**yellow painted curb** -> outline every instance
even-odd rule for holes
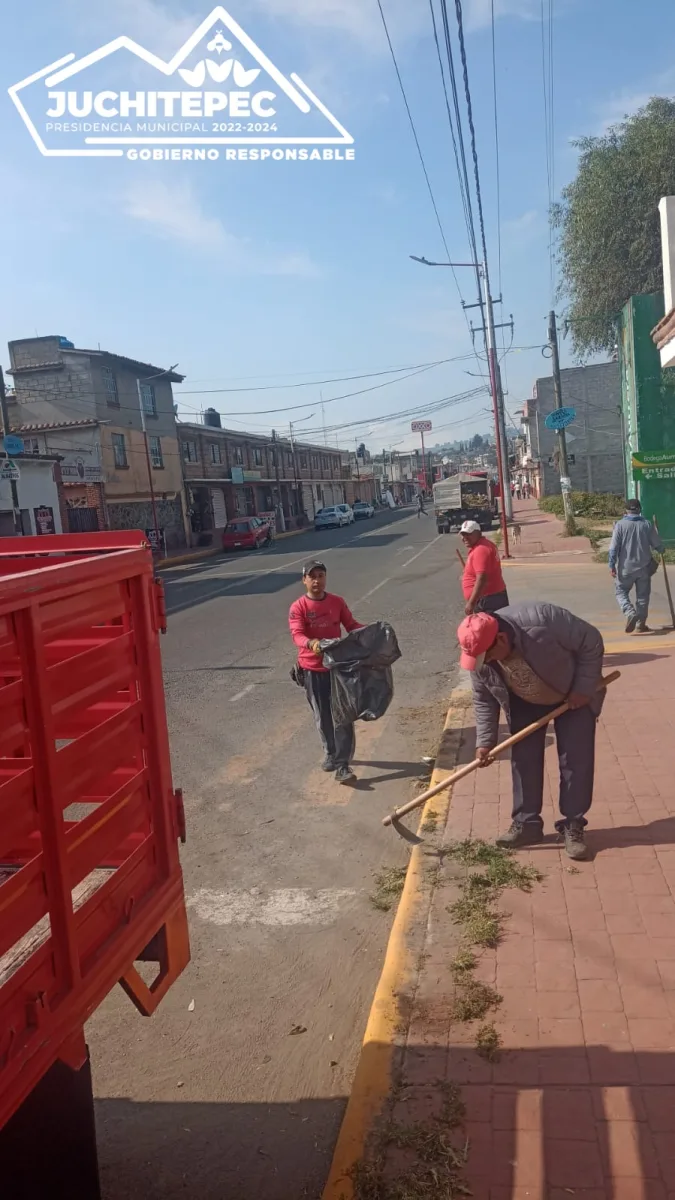
[[[167,570],[179,566],[215,557],[223,552],[221,547],[212,547],[199,551],[197,551],[161,560],[156,564],[157,570]]]
[[[409,947],[409,937],[422,896],[423,870],[423,846],[415,846],[411,854],[403,890],[390,934],[381,975],[374,996],[349,1099],[334,1152],[330,1173],[321,1200],[353,1200],[354,1190],[348,1172],[363,1155],[368,1137],[390,1094],[396,1038],[400,1037],[402,1013],[398,1000],[417,971],[416,957]],[[437,813],[439,827],[444,826],[451,803],[451,790],[426,802],[420,820],[420,829],[430,808]],[[442,735],[456,726],[457,700],[467,696],[467,688],[457,688],[452,691]],[[434,769],[431,781],[432,787],[447,777],[447,772]]]

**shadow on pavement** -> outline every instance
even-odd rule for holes
[[[353,786],[357,790],[373,790],[371,785],[380,784],[387,781],[403,780],[409,778],[423,778],[430,773],[431,768],[420,762],[389,762],[355,761],[351,764],[356,768],[364,767],[381,769],[384,773],[364,778],[359,778]]]
[[[345,1098],[274,1103],[137,1102],[124,1099],[97,1099],[96,1116],[103,1200],[307,1200],[319,1200],[330,1165],[332,1150],[343,1114]],[[180,1080],[180,1065],[176,1063],[176,1079]]]
[[[215,599],[248,595],[272,595],[282,591],[291,586],[298,587],[298,577],[296,572],[278,572],[266,574],[261,572],[257,576],[242,574],[241,578],[216,579],[191,582],[181,586],[179,594],[174,598],[172,593],[168,593],[166,607],[169,617],[185,610],[208,602]]]
[[[638,826],[629,825],[613,828],[588,828],[586,835],[589,848],[594,855],[606,850],[636,846],[663,846],[675,844],[675,817],[668,817]],[[672,934],[675,938],[675,923]]]
[[[410,1044],[395,1056],[393,1075],[400,1083],[392,1115],[403,1144],[385,1146],[383,1175],[392,1190],[372,1191],[372,1195],[389,1195],[406,1170],[421,1163],[405,1145],[415,1141],[415,1129],[424,1128],[428,1133],[427,1147],[433,1143],[433,1131],[448,1132],[442,1122],[443,1086],[458,1084],[466,1111],[464,1121],[449,1135],[461,1159],[466,1152],[467,1160],[459,1175],[468,1191],[452,1190],[453,1195],[468,1194],[476,1200],[510,1200],[543,1197],[553,1200],[574,1196],[595,1200],[663,1200],[675,1190],[675,1111],[672,1106],[672,1084],[675,1077],[675,1054],[666,1051],[604,1045],[583,1045],[573,1038],[523,1049],[519,1022],[498,1021],[506,1043],[497,1063],[486,1062],[472,1046],[475,1028],[452,1026],[448,1037],[451,996],[437,992],[421,1023],[425,1031],[425,1044]],[[373,1042],[365,1048],[359,1071],[372,1078],[390,1056],[389,1047]],[[604,1017],[611,1025],[611,1014],[597,1012],[598,1025]]]
[[[605,654],[604,658],[604,662],[606,666],[616,667],[639,664],[652,661],[657,659],[671,657],[666,652],[662,653],[649,653],[618,652]]]

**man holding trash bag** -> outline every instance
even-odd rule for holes
[[[349,632],[363,627],[353,616],[344,599],[326,591],[326,566],[321,560],[313,559],[304,564],[302,579],[307,593],[291,605],[289,613],[289,626],[293,640],[298,649],[298,667],[325,753],[322,769],[334,773],[339,783],[351,783],[355,777],[350,765],[355,749],[354,724],[334,725],[331,703],[331,683],[330,672],[323,662],[320,642],[341,637],[342,627]]]
[[[594,776],[595,729],[605,694],[597,691],[601,678],[604,643],[598,630],[565,609],[545,602],[524,602],[501,609],[497,614],[477,613],[466,618],[459,627],[460,665],[471,672],[476,728],[476,755],[486,766],[491,752],[497,744],[500,709],[506,714],[511,734],[521,731],[567,700],[570,709],[554,721],[560,769],[560,820],[555,823],[570,858],[580,861],[587,856],[584,840],[585,816],[591,806]],[[546,725],[516,745],[511,750],[513,793],[512,825],[496,842],[504,848],[516,848],[539,843],[543,836],[542,814]]]

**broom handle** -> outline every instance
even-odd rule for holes
[[[439,783],[384,818],[382,824],[388,827],[395,820],[418,808],[443,791],[479,768],[482,760],[477,759],[452,773]],[[565,702],[550,713],[498,744],[490,753],[489,763],[507,750],[567,711],[570,706]],[[617,670],[602,678],[596,690],[600,691],[605,689],[620,676],[621,672]]]
[[[664,575],[664,579],[673,628],[675,629],[675,610],[665,560],[665,555],[661,552],[660,557]],[[658,526],[655,514],[653,517],[653,524],[658,534]]]

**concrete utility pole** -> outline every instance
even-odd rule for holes
[[[568,534],[572,534],[574,530],[574,517],[571,496],[571,482],[568,471],[567,447],[565,430],[561,428],[558,432],[559,460],[559,471],[565,518],[565,523]],[[548,335],[551,352],[555,401],[556,409],[561,409],[563,405],[558,339],[556,317],[555,311],[551,311],[549,315]]]
[[[279,462],[279,450],[276,431],[273,429],[271,434],[272,442],[272,449],[275,472],[276,483],[275,494],[275,509],[277,528],[279,532],[285,532],[285,519],[281,500]]]
[[[14,530],[15,536],[23,536],[23,531],[21,520],[21,513],[19,503],[18,491],[16,482],[13,478],[10,482],[13,513]],[[7,406],[5,383],[2,367],[0,367],[0,414],[2,421],[3,435],[10,435],[10,429]]]

